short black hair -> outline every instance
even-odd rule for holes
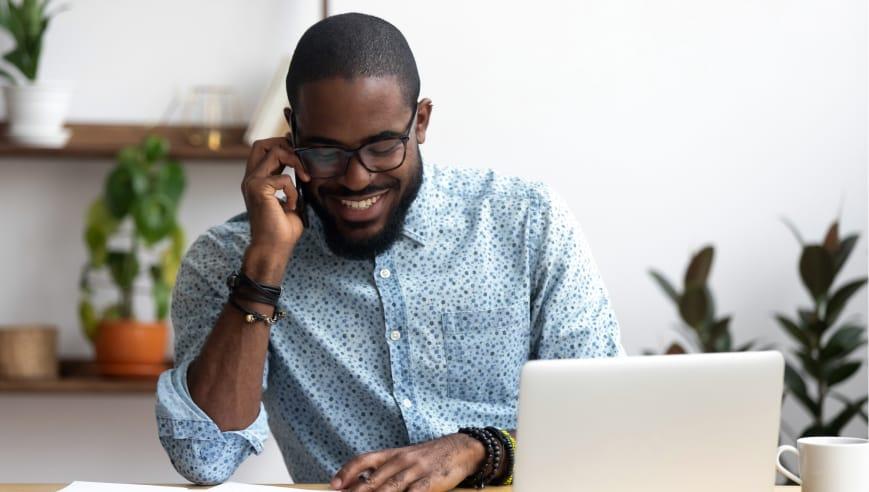
[[[396,76],[404,96],[412,108],[416,107],[420,89],[420,80],[414,56],[403,34],[393,25],[379,17],[358,13],[347,13],[328,17],[311,26],[300,39],[294,52],[286,78],[286,92],[291,107],[296,111],[300,86],[306,83],[336,77],[350,79],[362,76],[374,77],[383,76]]]

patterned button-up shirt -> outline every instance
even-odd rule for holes
[[[541,185],[482,171],[460,170],[426,165],[422,186],[407,215],[401,236],[387,251],[370,260],[349,260],[333,255],[325,244],[321,222],[309,209],[310,224],[296,246],[284,278],[281,306],[289,315],[271,328],[260,415],[247,429],[223,432],[191,399],[187,386],[187,369],[200,350],[229,293],[224,280],[239,267],[251,234],[244,214],[212,228],[196,240],[184,258],[173,295],[172,320],[175,332],[175,368],[165,372],[159,380],[156,411],[159,437],[177,471],[195,483],[217,483],[226,480],[250,453],[261,453],[269,428],[276,439],[290,474],[295,481],[326,482],[347,459],[364,452],[421,442],[456,432],[461,425],[515,428],[520,368],[528,359],[607,357],[623,354],[617,321],[586,242],[565,204]]]

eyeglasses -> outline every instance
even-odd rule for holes
[[[342,176],[346,173],[351,159],[355,156],[362,166],[371,173],[381,173],[391,171],[401,166],[406,158],[407,143],[410,138],[410,133],[418,111],[414,110],[403,136],[384,138],[369,142],[352,149],[334,146],[299,147],[294,149],[309,175],[316,179],[326,179]],[[294,117],[293,119],[293,139],[296,134]]]

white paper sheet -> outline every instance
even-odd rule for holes
[[[287,487],[280,487],[231,482],[227,482],[211,488],[209,491],[225,492],[286,492],[294,490],[299,490],[301,489],[296,489],[291,486]]]
[[[299,490],[299,489],[231,482],[227,482],[210,488],[198,487],[174,487],[113,483],[91,482],[76,481],[57,492],[175,492],[187,490],[227,492],[286,492],[290,490]]]
[[[186,490],[192,490],[185,487],[171,487],[146,485],[126,484],[112,483],[92,482],[76,481],[57,492],[176,492]]]

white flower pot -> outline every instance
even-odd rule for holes
[[[44,147],[61,147],[65,145],[70,135],[69,130],[63,127],[67,113],[69,102],[69,89],[63,85],[55,84],[36,83],[24,85],[11,85],[3,87],[6,104],[8,122],[7,137],[11,140],[23,145],[30,145]]]

